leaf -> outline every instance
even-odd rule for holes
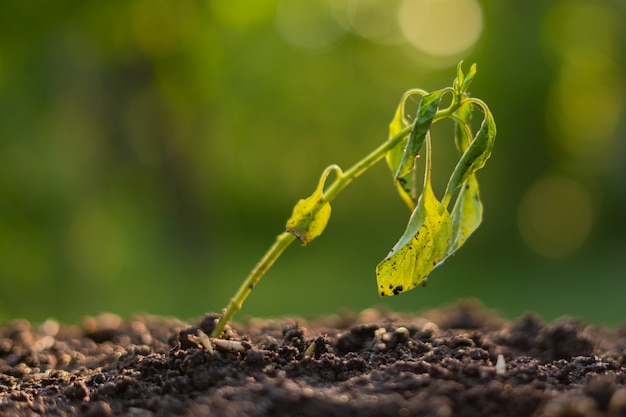
[[[468,237],[478,228],[482,221],[482,217],[483,207],[479,197],[479,187],[475,175],[471,175],[464,184],[456,201],[451,214],[452,224],[452,229],[451,238],[447,249],[445,258],[440,261],[440,265],[444,261],[465,243]]]
[[[401,160],[398,166],[394,176],[396,180],[401,177],[405,176],[411,172],[414,166],[415,159],[418,155],[427,134],[430,128],[434,117],[436,113],[442,96],[449,89],[442,89],[424,96],[421,100],[419,105],[410,135]]]
[[[482,204],[479,197],[479,186],[475,175],[471,174],[462,186],[451,213],[452,221],[452,233],[450,242],[446,254],[446,259],[462,246],[470,235],[478,228],[482,221]],[[472,107],[471,103],[466,103],[459,108],[455,113],[456,118],[455,125],[455,142],[458,150],[462,154],[466,151],[470,144],[472,135],[469,125],[471,115]],[[452,195],[444,197],[450,199]]]
[[[470,67],[470,68],[467,74],[466,74],[461,86],[461,93],[464,94],[466,93],[468,89],[470,84],[473,80],[475,76],[477,71],[477,67],[475,63]]]
[[[437,200],[432,189],[430,172],[431,172],[430,138],[426,136],[426,162],[424,186],[423,192],[411,217],[404,233],[385,259],[377,265],[376,270],[378,287],[380,296],[395,295],[413,288],[421,283],[435,267],[445,257],[452,229],[452,220],[444,205]]]
[[[455,142],[457,149],[460,153],[462,155],[470,144],[472,137],[472,133],[469,125],[471,116],[472,108],[471,103],[462,104],[455,113],[457,119],[455,122]]]
[[[453,88],[455,92],[458,96],[464,95],[467,91],[476,74],[477,70],[476,63],[472,64],[467,74],[464,74],[462,68],[463,61],[460,61],[457,66],[457,76],[453,83]]]
[[[292,215],[288,220],[286,226],[287,231],[297,237],[303,246],[309,243],[322,234],[329,220],[331,213],[331,207],[324,197],[323,192],[326,179],[332,170],[336,170],[340,177],[342,174],[340,169],[337,165],[333,165],[326,168],[321,177],[317,187],[313,194],[308,198],[299,200],[293,210]]]
[[[393,118],[389,126],[389,139],[393,138],[409,126],[409,122],[405,116],[405,106],[406,102],[411,96],[416,95],[423,96],[427,94],[424,90],[414,89],[406,92],[403,96],[397,108]],[[399,194],[411,211],[415,206],[415,197],[413,194],[413,175],[407,175],[395,179],[395,183]],[[396,173],[401,162],[409,139],[407,137],[399,142],[396,146],[386,153],[385,157],[392,174]]]
[[[490,156],[492,151],[496,134],[496,129],[495,122],[490,112],[486,107],[484,107],[485,113],[484,118],[479,129],[471,143],[468,145],[456,166],[448,182],[445,194],[446,198],[454,193],[467,179],[471,175],[483,167]]]
[[[409,173],[416,174],[414,160],[423,144],[426,149],[426,160],[424,176],[424,185],[405,231],[388,255],[376,267],[378,289],[381,296],[395,295],[413,288],[423,282],[433,269],[442,264],[463,245],[468,238],[479,226],[482,221],[483,206],[480,200],[478,184],[475,173],[484,166],[492,151],[496,133],[496,127],[492,114],[484,102],[468,96],[467,90],[476,73],[476,66],[472,65],[467,74],[462,73],[462,61],[457,68],[457,76],[451,88],[425,95],[421,100],[413,126],[401,158],[398,157],[398,149],[394,149],[392,169],[396,168],[395,182],[401,183]],[[431,172],[432,168],[430,128],[437,115],[440,98],[448,90],[454,94],[450,107],[441,111],[441,118],[452,118],[455,122],[455,142],[461,156],[451,175],[441,202],[435,197],[431,183]],[[472,112],[477,107],[481,108],[484,116],[478,132],[473,134],[470,121]],[[400,188],[406,195],[415,189],[402,183]],[[450,213],[447,208],[456,194],[456,200]],[[414,187],[416,181],[412,178]]]

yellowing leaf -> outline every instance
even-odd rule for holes
[[[329,220],[331,213],[331,207],[324,197],[323,191],[326,179],[332,170],[336,170],[338,175],[342,175],[339,166],[333,165],[327,168],[323,173],[316,189],[312,195],[305,199],[301,199],[295,206],[293,210],[292,215],[288,220],[286,226],[286,230],[296,236],[304,246],[322,234]]]
[[[387,257],[376,267],[379,295],[384,296],[395,295],[413,288],[421,283],[430,273],[445,257],[452,228],[451,216],[442,204],[435,197],[430,184],[428,184],[413,215],[420,218],[422,223],[414,237],[399,247],[394,248]]]
[[[428,94],[425,91],[417,89],[406,91],[400,101],[393,118],[389,126],[389,139],[392,139],[411,124],[405,117],[405,105],[407,100],[415,95],[424,96]],[[413,175],[408,175],[400,176],[395,181],[398,192],[400,196],[407,205],[411,211],[415,208],[415,197],[413,191]],[[386,153],[386,161],[392,173],[396,173],[400,166],[403,159],[409,138],[408,136],[399,142],[396,146]]]
[[[377,265],[376,271],[379,295],[384,296],[395,295],[413,288],[421,283],[439,263],[445,259],[452,231],[452,219],[445,206],[438,201],[433,192],[430,178],[431,164],[430,137],[426,136],[426,162],[424,188],[421,196],[403,235],[385,259]]]
[[[291,217],[287,223],[286,230],[297,237],[304,246],[317,237],[322,234],[328,222],[331,212],[331,208],[329,203],[325,201],[322,195],[318,193],[315,193],[307,199],[301,199],[295,206]]]
[[[475,173],[484,166],[491,154],[496,134],[496,126],[492,115],[485,103],[480,100],[469,97],[467,90],[476,73],[476,66],[472,65],[467,74],[462,72],[462,63],[459,63],[453,87],[423,94],[408,139],[388,152],[386,161],[395,174],[396,185],[401,196],[411,208],[411,201],[416,205],[404,233],[384,260],[378,264],[376,269],[378,289],[380,296],[394,295],[411,289],[420,284],[435,268],[443,263],[464,244],[467,239],[478,227],[482,220],[482,205]],[[432,123],[448,117],[455,121],[455,142],[461,156],[448,181],[444,195],[440,202],[435,196],[431,184],[431,145],[430,130]],[[417,198],[414,161],[423,143],[426,149],[426,165],[424,175],[424,184],[421,195]],[[405,129],[408,123],[404,116],[405,94],[390,126],[391,133]],[[484,118],[478,131],[474,136],[471,124],[471,115],[475,107],[481,108]],[[449,91],[453,95],[449,109],[439,110],[440,98]],[[456,195],[452,212],[448,212],[448,207]],[[452,115],[445,114],[451,110]]]
[[[451,255],[464,244],[467,239],[481,224],[483,207],[479,197],[479,187],[475,175],[471,175],[461,188],[461,190],[451,214],[452,222],[452,234],[448,250],[447,249],[446,258]]]

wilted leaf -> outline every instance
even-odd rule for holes
[[[395,179],[405,176],[411,172],[414,166],[414,162],[424,142],[426,136],[431,126],[434,117],[437,111],[442,96],[448,89],[442,89],[422,97],[416,115],[410,135],[401,160],[395,173]]]
[[[393,118],[389,126],[389,139],[393,138],[409,126],[409,122],[405,116],[405,106],[406,102],[411,96],[418,95],[423,96],[427,94],[425,91],[416,89],[410,90],[404,94],[397,108]],[[415,196],[413,192],[414,185],[413,182],[413,175],[408,175],[395,178],[395,182],[399,195],[411,210],[415,209]],[[402,161],[409,138],[408,136],[399,142],[396,146],[386,153],[385,157],[392,174],[396,173]]]
[[[430,174],[431,169],[430,138],[426,137],[426,162],[424,188],[421,196],[403,235],[385,259],[377,265],[376,270],[379,294],[383,296],[395,295],[413,288],[421,283],[433,269],[446,255],[452,229],[452,221],[450,215],[444,206],[437,200],[432,189]]]
[[[332,170],[336,170],[341,175],[341,170],[334,165],[327,168],[323,173],[316,189],[312,195],[305,199],[301,199],[295,206],[293,210],[292,215],[288,220],[286,226],[286,230],[296,236],[304,246],[322,234],[329,220],[331,213],[331,207],[324,197],[323,191],[326,179]]]
[[[442,262],[464,244],[468,237],[478,228],[482,221],[482,204],[479,197],[479,187],[475,175],[471,175],[462,187],[451,214],[452,224],[452,230],[451,237],[445,258],[440,261]]]
[[[471,175],[483,167],[490,156],[492,151],[496,134],[496,126],[490,111],[486,111],[484,118],[479,129],[474,138],[464,152],[456,166],[449,180],[446,190],[446,196],[454,193],[467,179]]]
[[[387,155],[391,169],[396,168],[396,180],[399,184],[400,194],[405,198],[413,188],[409,188],[404,184],[409,173],[415,173],[414,160],[422,145],[426,143],[426,163],[423,188],[405,231],[388,255],[376,268],[378,288],[380,296],[394,295],[411,289],[423,282],[433,269],[445,262],[448,257],[461,247],[482,221],[482,204],[479,197],[479,188],[475,173],[484,166],[491,154],[496,133],[496,127],[491,112],[482,101],[468,97],[467,90],[476,73],[476,66],[472,65],[468,73],[464,74],[460,62],[452,89],[445,89],[423,96],[414,123],[401,159],[398,158],[398,149],[394,149],[393,156]],[[452,115],[446,114],[447,109],[442,111],[445,117],[451,117],[455,122],[455,142],[461,156],[451,175],[441,202],[435,197],[431,184],[431,142],[429,131],[432,123],[436,118],[441,96],[447,91],[453,91],[454,95],[450,109],[454,109]],[[485,115],[477,133],[473,136],[470,120],[471,113],[477,105]],[[397,112],[391,126],[398,128],[404,120]],[[456,200],[450,213],[447,208],[456,194]]]

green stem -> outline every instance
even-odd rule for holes
[[[287,231],[278,236],[276,240],[256,266],[250,273],[229,303],[224,313],[216,325],[211,336],[215,338],[219,337],[236,312],[241,309],[243,303],[254,287],[265,273],[290,244],[296,240],[295,236]],[[407,127],[381,145],[343,173],[338,169],[337,177],[324,193],[324,198],[329,202],[335,198],[349,183],[386,156],[386,153],[392,149],[411,132],[412,125]],[[433,119],[433,123],[444,118],[451,116],[460,104],[455,100],[448,108],[438,111]]]
[[[329,202],[333,200],[350,182],[359,176],[372,166],[385,157],[386,153],[396,146],[396,145],[410,133],[412,126],[408,126],[393,137],[385,142],[369,154],[347,170],[340,176],[328,187],[324,193],[324,198]]]
[[[235,313],[240,310],[243,303],[254,287],[265,273],[284,251],[296,238],[292,233],[284,232],[278,236],[276,240],[245,280],[229,303],[224,313],[216,325],[211,336],[217,338],[221,335],[225,327],[231,320]]]
[[[216,338],[220,337],[226,326],[232,319],[235,313],[240,310],[243,303],[254,287],[265,273],[290,244],[294,242],[296,238],[292,233],[284,232],[278,236],[275,242],[268,250],[263,257],[246,278],[236,293],[230,301],[224,313],[217,323],[211,335],[212,337]],[[338,171],[337,177],[324,193],[324,197],[328,202],[335,198],[350,182],[384,157],[387,152],[395,146],[410,133],[411,126],[408,126],[392,138],[386,141],[380,146],[368,155],[342,174]]]

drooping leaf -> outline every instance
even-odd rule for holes
[[[445,257],[452,229],[452,220],[444,205],[439,202],[435,196],[432,188],[430,175],[431,165],[430,138],[426,135],[426,162],[423,192],[411,217],[404,233],[385,259],[379,263],[376,269],[378,288],[380,296],[395,295],[413,288],[421,283],[428,275]]]
[[[397,108],[393,118],[389,126],[389,139],[393,138],[409,126],[409,122],[405,116],[405,106],[406,102],[411,96],[418,95],[423,96],[427,94],[424,90],[414,89],[406,92],[403,96]],[[415,206],[415,196],[413,192],[414,187],[412,174],[396,178],[395,182],[399,195],[412,211]],[[385,157],[392,174],[396,173],[401,163],[409,139],[408,136],[400,142],[396,146],[386,153]]]
[[[468,237],[478,228],[482,221],[482,217],[483,207],[479,195],[479,187],[475,175],[471,174],[461,189],[451,213],[452,225],[452,231],[445,258],[440,261],[441,264],[444,261],[465,243]]]
[[[455,121],[455,144],[457,149],[461,155],[463,154],[469,145],[472,139],[472,134],[470,125],[469,125],[471,117],[472,107],[471,103],[466,103],[459,107],[459,109],[454,113],[458,120]]]
[[[480,200],[478,183],[475,175],[471,174],[461,187],[453,208],[451,212],[452,224],[452,234],[446,254],[446,258],[451,255],[464,244],[467,239],[479,226],[482,221],[482,204]],[[457,148],[461,154],[464,154],[470,144],[472,137],[470,122],[472,107],[471,103],[466,103],[459,108],[455,113],[456,118],[455,123],[455,141]],[[447,195],[443,199],[453,197]]]
[[[342,172],[335,164],[327,168],[323,173],[316,189],[310,197],[298,201],[293,210],[292,215],[288,220],[286,226],[286,230],[296,236],[303,246],[309,243],[322,234],[329,220],[331,213],[331,207],[324,197],[324,187],[326,179],[332,170],[336,170],[339,176]]]
[[[484,117],[480,127],[474,138],[464,152],[456,166],[448,182],[446,189],[446,196],[453,194],[467,179],[471,175],[483,167],[490,156],[492,151],[496,134],[496,129],[495,122],[491,113],[486,108]]]
[[[395,179],[405,176],[411,172],[414,166],[415,159],[418,155],[421,148],[424,142],[426,135],[430,129],[434,117],[437,111],[442,96],[449,89],[442,89],[424,96],[421,100],[419,104],[411,132],[409,136],[408,141],[403,153],[402,158],[395,173]]]
[[[436,119],[440,97],[446,89],[423,96],[400,162],[396,148],[394,158],[396,168],[396,180],[404,180],[410,172],[415,174],[414,159],[422,145],[426,143],[426,163],[423,188],[405,231],[388,255],[376,268],[378,288],[380,296],[394,295],[413,288],[423,282],[433,269],[442,264],[460,248],[481,223],[483,209],[479,194],[479,188],[475,173],[484,166],[491,154],[496,133],[496,127],[491,113],[483,101],[468,97],[467,90],[476,73],[476,66],[472,65],[468,73],[463,74],[461,62],[457,68],[457,76],[451,90],[454,95],[450,108],[455,112],[451,115],[447,114],[448,109],[442,111],[442,117],[451,117],[455,122],[455,142],[461,156],[451,175],[441,202],[435,197],[431,184],[431,141],[429,132],[432,122]],[[473,134],[470,121],[472,112],[476,107],[480,107],[484,115],[480,128]],[[447,208],[456,194],[453,210]],[[404,187],[407,196],[409,191]]]

